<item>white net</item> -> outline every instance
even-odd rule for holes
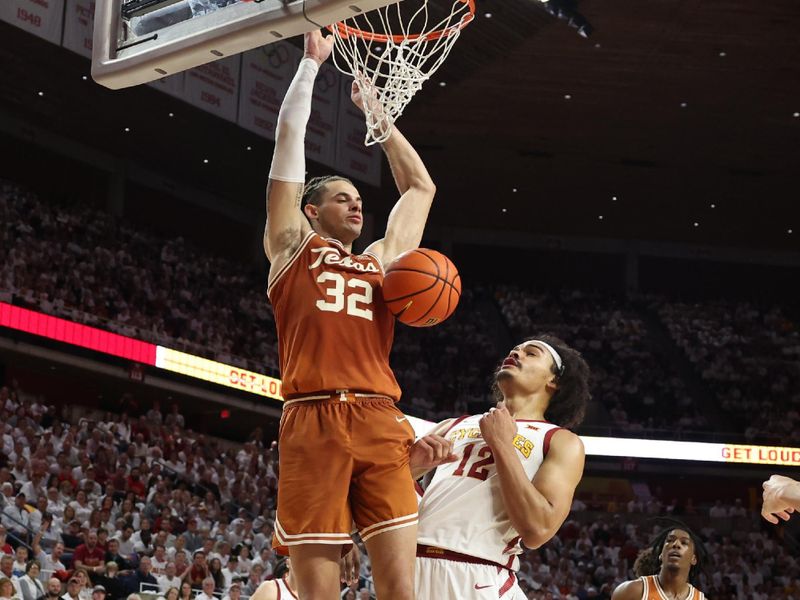
[[[383,142],[388,138],[392,126],[413,97],[444,62],[461,32],[474,16],[474,0],[454,0],[451,6],[444,7],[432,0],[404,0],[395,4],[355,16],[332,26],[334,37],[334,63],[340,71],[353,76],[362,96],[367,126],[366,145]]]

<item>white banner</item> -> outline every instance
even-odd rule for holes
[[[336,146],[335,169],[338,173],[351,177],[375,186],[380,186],[382,158],[382,152],[379,145],[375,144],[368,147],[364,145],[366,130],[364,114],[351,102],[350,95],[352,79],[340,76],[340,95],[338,125],[336,136]]]
[[[64,0],[0,0],[0,19],[56,44],[60,44],[61,40]]]
[[[67,0],[62,46],[86,57],[91,58],[92,54],[93,30],[95,7],[95,0]]]
[[[239,75],[241,63],[240,54],[218,60],[187,71],[185,75],[184,98],[189,103],[215,115],[235,122],[237,117],[239,85]]]
[[[303,52],[286,42],[277,42],[242,54],[242,71],[238,123],[242,127],[271,140],[275,140],[275,129],[280,106],[297,68]]]
[[[333,167],[335,166],[336,143],[335,139],[338,135],[337,124],[340,96],[341,77],[336,68],[328,64],[323,64],[316,78],[313,96],[312,111],[307,128],[305,142],[306,158]]]

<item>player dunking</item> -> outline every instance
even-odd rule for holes
[[[640,578],[620,584],[612,595],[612,600],[705,600],[705,595],[696,586],[698,577],[707,556],[706,550],[702,543],[688,527],[678,522],[676,526],[666,528],[656,535],[648,548],[641,552],[634,565],[634,573]]]
[[[271,265],[267,292],[275,311],[285,406],[280,425],[280,474],[275,534],[277,546],[289,551],[300,597],[304,600],[331,600],[339,597],[339,558],[355,524],[370,554],[377,593],[384,600],[413,599],[413,576],[417,523],[417,505],[409,465],[409,450],[414,440],[413,430],[395,404],[401,394],[388,362],[395,320],[380,296],[384,265],[404,251],[418,247],[436,189],[416,151],[396,128],[382,145],[401,196],[389,216],[385,237],[371,244],[363,254],[353,255],[350,248],[362,229],[362,199],[353,184],[345,178],[333,176],[311,180],[305,185],[304,135],[311,108],[313,85],[319,67],[331,53],[332,39],[316,31],[305,35],[305,55],[287,92],[279,114],[275,148],[267,194],[267,222],[263,244]],[[352,99],[363,110],[363,98],[354,84]]]
[[[575,426],[582,421],[589,395],[588,386],[589,369],[579,353],[554,336],[542,335],[514,347],[495,374],[495,393],[501,403],[487,413],[444,421],[419,443],[429,445],[429,460],[444,460],[451,447],[456,460],[438,467],[420,502],[416,592],[418,599],[456,600],[526,598],[516,582],[515,572],[519,566],[520,542],[529,548],[538,548],[553,536],[569,513],[574,491],[583,473],[584,451],[580,437],[559,426]],[[415,478],[424,471],[412,460]]]

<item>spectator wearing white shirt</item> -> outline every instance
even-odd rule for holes
[[[238,556],[232,555],[228,560],[227,564],[221,571],[224,581],[223,593],[230,589],[230,586],[234,579],[240,577],[239,569]]]
[[[227,593],[223,598],[223,600],[240,600],[242,589],[242,584],[238,581],[234,581],[231,585]]]
[[[61,499],[57,488],[52,487],[47,490],[46,496],[48,501],[48,506],[47,511],[55,517],[62,517],[65,506]]]
[[[26,500],[30,503],[37,503],[40,496],[45,496],[44,491],[44,487],[46,482],[42,473],[34,473],[29,481],[25,482],[19,490],[26,495]]]
[[[47,498],[44,494],[40,494],[36,504],[36,508],[31,511],[29,515],[29,526],[33,531],[37,531],[41,528],[45,514],[48,514],[48,502]]]
[[[37,600],[40,596],[44,595],[44,588],[40,579],[41,567],[38,561],[34,559],[28,562],[25,574],[19,580],[19,586],[22,593],[22,600]]]
[[[20,578],[25,575],[27,568],[29,555],[27,547],[21,545],[16,548],[14,556],[14,561],[12,565],[12,574],[17,577]]]
[[[151,571],[155,576],[165,575],[167,565],[169,562],[168,556],[166,554],[166,547],[162,544],[156,544],[154,553],[151,559]]]
[[[179,589],[182,581],[177,575],[175,562],[170,561],[166,563],[165,573],[157,578],[159,586],[159,590],[162,595],[166,594],[167,590],[174,587]]]
[[[42,548],[40,544],[43,532],[40,530],[34,538],[32,545],[34,555],[40,564],[40,580],[43,582],[47,581],[56,571],[65,571],[67,567],[59,560],[64,553],[64,545],[61,541],[57,541],[53,546],[51,553],[47,554]]]
[[[18,578],[13,575],[12,571],[14,559],[12,555],[5,554],[0,557],[0,578],[4,577],[9,579],[14,589],[14,596],[21,599],[22,597]]]
[[[195,596],[194,600],[216,600],[214,596],[215,583],[213,577],[206,577],[202,582],[202,591]]]
[[[61,600],[80,600],[81,582],[77,577],[73,576],[68,580],[67,584],[66,593],[61,596]]]
[[[14,503],[5,507],[2,516],[2,522],[8,532],[14,535],[21,540],[28,541],[29,514],[25,507],[26,499],[25,494],[20,492],[16,495]]]
[[[728,516],[728,512],[726,508],[722,504],[721,500],[717,500],[714,504],[709,511],[709,517],[713,519],[714,518],[724,518]]]

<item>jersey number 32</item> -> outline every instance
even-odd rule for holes
[[[326,288],[326,296],[329,300],[317,300],[316,305],[319,310],[326,312],[340,312],[346,308],[346,314],[372,321],[373,317],[373,311],[366,307],[372,304],[373,288],[367,281],[351,277],[347,282],[342,274],[327,271],[322,273],[317,277],[316,282],[322,284],[333,282],[331,286]]]

